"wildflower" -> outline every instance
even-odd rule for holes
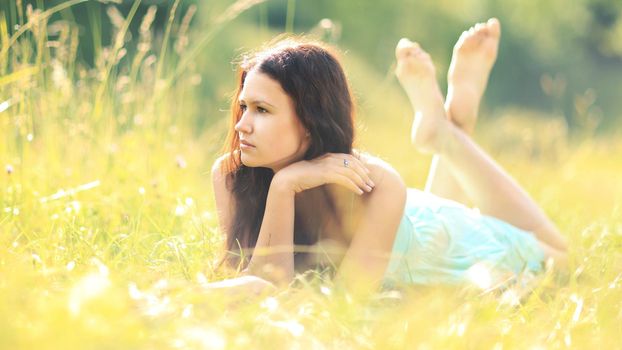
[[[179,154],[176,158],[176,163],[179,168],[183,169],[187,167],[187,164],[184,158],[180,155]]]
[[[325,30],[329,30],[333,27],[333,23],[330,19],[326,18],[324,18],[319,22],[319,26],[323,29]]]
[[[189,197],[188,196],[185,200],[185,203],[187,207],[191,207],[194,203],[194,202],[193,198]]]
[[[13,173],[14,169],[12,165],[8,164],[6,167],[6,171],[8,175],[11,175]]]
[[[182,216],[186,214],[187,208],[185,206],[181,205],[177,205],[177,207],[175,209],[175,216]]]
[[[39,255],[38,255],[34,253],[32,254],[33,264],[34,265],[39,264],[43,264],[43,262]]]
[[[182,313],[182,318],[189,318],[192,314],[193,305],[191,304],[189,304],[185,306]]]

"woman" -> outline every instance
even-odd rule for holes
[[[492,19],[465,31],[455,45],[449,73],[449,89],[445,106],[435,78],[435,70],[429,55],[415,43],[402,39],[396,47],[396,74],[416,111],[410,139],[417,150],[436,154],[425,191],[407,189],[398,173],[387,163],[353,149],[353,104],[346,78],[336,56],[321,44],[282,41],[243,59],[232,107],[232,124],[225,154],[216,161],[212,170],[214,189],[221,230],[227,235],[225,261],[229,266],[242,268],[246,277],[213,284],[214,288],[233,285],[260,289],[273,283],[286,284],[292,280],[296,269],[304,269],[306,254],[294,254],[294,245],[307,247],[319,242],[334,241],[346,252],[329,257],[338,268],[336,280],[352,290],[372,291],[381,285],[400,283],[429,284],[454,284],[464,282],[471,268],[484,263],[497,272],[518,274],[525,270],[540,271],[544,260],[551,258],[564,265],[566,242],[554,225],[519,185],[470,139],[490,71],[495,60],[500,32],[499,21]],[[481,214],[464,206],[470,202],[477,207]]]

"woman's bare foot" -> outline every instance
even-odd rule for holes
[[[485,23],[479,23],[462,33],[453,50],[453,55],[448,74],[448,90],[446,103],[449,119],[456,125],[468,133],[472,133],[477,119],[479,104],[484,93],[490,72],[497,56],[498,46],[500,35],[500,22],[495,18],[491,18]]]
[[[443,147],[444,137],[450,124],[446,117],[443,105],[443,99],[435,75],[435,68],[429,55],[416,43],[404,38],[400,40],[396,48],[396,53],[397,64],[395,72],[397,77],[409,98],[415,113],[415,117],[411,132],[411,141],[419,150],[428,153],[439,153]]]

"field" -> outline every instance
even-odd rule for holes
[[[513,175],[554,220],[570,241],[570,270],[566,273],[547,272],[530,285],[486,292],[471,284],[460,288],[416,287],[382,293],[372,300],[361,301],[332,289],[331,283],[319,274],[300,275],[291,287],[274,295],[247,296],[204,291],[202,284],[223,278],[213,270],[223,239],[218,231],[210,179],[210,166],[219,153],[228,125],[227,102],[216,102],[202,114],[207,120],[199,123],[191,117],[204,105],[195,91],[202,78],[190,63],[196,54],[178,25],[172,50],[155,49],[151,40],[149,15],[135,20],[142,23],[139,36],[128,42],[123,39],[131,16],[121,17],[116,26],[117,41],[99,51],[94,68],[76,64],[77,34],[73,26],[47,23],[49,13],[33,11],[21,31],[10,33],[0,17],[0,166],[0,349],[88,348],[106,349],[198,348],[219,349],[256,348],[286,349],[329,348],[431,349],[446,348],[502,349],[507,348],[618,348],[622,325],[622,144],[619,132],[595,133],[593,129],[569,130],[559,116],[518,109],[483,111],[475,138]],[[394,78],[371,73],[354,53],[344,58],[359,103],[357,147],[390,161],[411,187],[423,187],[430,158],[417,154],[408,143],[410,112]],[[233,6],[203,38],[209,38],[245,8]],[[212,88],[225,96],[229,85]]]

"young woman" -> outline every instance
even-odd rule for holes
[[[350,289],[376,290],[378,286],[399,283],[428,284],[458,284],[466,281],[469,269],[483,263],[495,272],[517,274],[527,270],[539,272],[545,259],[551,258],[563,265],[565,260],[566,242],[555,226],[519,185],[470,138],[491,68],[495,60],[500,33],[499,21],[492,19],[464,31],[456,44],[448,76],[449,88],[445,105],[435,78],[435,69],[429,55],[415,43],[403,38],[396,47],[396,74],[416,111],[410,139],[417,150],[435,154],[425,191],[407,188],[397,172],[386,162],[353,149],[354,131],[353,123],[354,107],[346,78],[337,57],[324,44],[284,40],[246,57],[240,65],[237,90],[232,103],[232,122],[225,154],[216,161],[212,169],[213,183],[221,230],[226,234],[226,255],[222,260],[229,266],[240,268],[245,277],[212,284],[214,288],[234,286],[258,290],[273,284],[288,284],[296,272],[318,263],[315,256],[293,249],[331,241],[337,248],[325,255],[337,269],[336,280]],[[479,211],[467,208],[472,203]]]

